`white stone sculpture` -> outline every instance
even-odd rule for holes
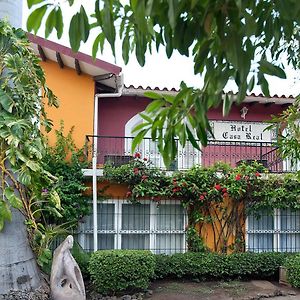
[[[73,246],[73,238],[70,234],[60,245],[54,252],[51,272],[50,283],[51,295],[53,300],[86,300],[85,290],[82,275],[78,265],[73,257],[70,252]]]

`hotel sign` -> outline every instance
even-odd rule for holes
[[[270,124],[265,123],[251,122],[226,121],[225,121],[213,121],[210,123],[214,134],[215,140],[226,141],[232,141],[255,142],[273,142],[276,138],[276,130],[265,130]]]

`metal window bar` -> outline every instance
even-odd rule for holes
[[[158,202],[147,200],[142,200],[141,203],[133,204],[124,199],[118,199],[114,200],[108,200],[98,203],[98,249],[139,249],[150,250],[154,253],[161,253],[170,254],[186,251],[185,232],[185,228],[187,221],[186,212],[179,200],[162,200]],[[92,216],[87,216],[79,226],[78,235],[78,240],[82,247],[87,251],[93,251],[93,220]]]
[[[265,252],[269,251],[284,252],[300,252],[300,210],[282,209],[275,209],[272,215],[271,215],[265,211],[261,211],[258,216],[251,215],[247,217],[246,228],[246,233],[247,237],[246,242],[246,250],[253,252]]]
[[[268,142],[254,142],[232,141],[227,141],[209,140],[207,147],[203,148],[201,152],[191,146],[189,141],[184,149],[181,147],[178,141],[176,141],[178,146],[178,156],[167,170],[183,170],[188,169],[195,165],[209,166],[220,161],[228,163],[233,166],[243,162],[250,163],[255,160],[259,162],[271,172],[277,173],[288,172],[293,172],[298,169],[298,165],[292,167],[288,159],[283,160],[280,156],[276,143]],[[130,160],[134,159],[131,153],[132,137],[102,136],[96,136],[98,146],[97,161],[98,167],[102,167],[107,163],[117,166],[128,163]],[[163,159],[158,150],[156,141],[152,141],[151,138],[144,138],[136,150],[141,154],[142,158],[146,158],[152,162],[152,166],[162,169],[167,169],[163,163]],[[94,135],[86,135],[86,153],[88,161],[91,157],[91,152]]]

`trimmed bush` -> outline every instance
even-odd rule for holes
[[[85,280],[89,279],[89,275],[88,268],[90,257],[90,253],[84,251],[80,245],[76,242],[75,242],[71,251],[71,252],[73,256],[80,268],[82,275]]]
[[[192,253],[188,252],[183,254],[175,254],[171,256],[161,255],[156,255],[156,266],[154,278],[156,279],[169,278],[197,278],[201,280],[210,279],[221,279],[225,280],[238,278],[241,279],[246,279],[251,278],[261,279],[278,277],[278,272],[279,266],[283,264],[287,255],[283,253],[248,253],[250,252],[227,255],[212,253]]]
[[[296,255],[288,258],[286,260],[284,264],[284,265],[287,269],[287,279],[288,281],[293,287],[300,288],[300,255]]]
[[[148,287],[151,279],[153,277],[155,268],[155,257],[150,251],[136,250],[105,250],[103,251],[98,251],[92,254],[90,260],[88,267],[92,281],[97,292],[104,294],[115,294],[116,292],[127,291],[132,291],[140,289],[144,289]]]

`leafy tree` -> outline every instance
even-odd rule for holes
[[[99,48],[103,50],[104,41],[108,41],[114,54],[117,33],[115,28],[119,28],[119,35],[122,42],[122,53],[124,61],[128,62],[130,53],[134,51],[140,65],[145,65],[145,53],[155,47],[165,46],[167,56],[171,57],[174,50],[178,50],[180,54],[194,57],[194,73],[204,75],[204,85],[201,90],[188,87],[182,83],[181,91],[176,97],[164,96],[153,93],[146,94],[154,100],[148,107],[143,117],[145,122],[136,128],[137,134],[133,147],[137,145],[150,129],[152,139],[158,139],[159,148],[166,164],[170,164],[177,152],[176,137],[184,147],[188,138],[195,148],[199,148],[197,138],[203,145],[207,144],[207,131],[211,131],[207,118],[207,110],[223,103],[223,113],[228,114],[233,100],[240,104],[255,85],[259,85],[265,95],[269,97],[269,89],[266,74],[286,79],[285,66],[281,63],[286,57],[288,65],[299,68],[300,9],[299,0],[181,0],[132,0],[128,2],[113,0],[95,0],[95,9],[92,15],[88,16],[83,5],[71,19],[69,29],[69,38],[72,49],[77,52],[81,42],[87,42],[91,30],[97,30],[98,34],[93,45],[92,53],[94,58]],[[46,37],[55,29],[60,38],[64,27],[61,7],[52,4],[47,0],[27,0],[29,9],[34,6],[34,9],[28,18],[27,25],[29,31],[37,32],[43,19],[46,19]],[[229,94],[223,95],[223,89],[229,80],[234,80],[239,91],[236,97]],[[68,0],[70,6],[74,5],[75,0]]]
[[[10,289],[34,287],[39,283],[39,277],[34,257],[30,255],[31,251],[28,241],[24,219],[27,221],[30,237],[33,237],[39,226],[36,215],[39,210],[43,185],[54,183],[54,178],[43,167],[41,161],[45,152],[45,147],[39,125],[45,126],[46,130],[50,130],[51,122],[47,117],[44,109],[46,98],[49,105],[57,106],[57,99],[46,85],[44,73],[39,64],[39,60],[32,50],[24,32],[20,29],[13,29],[4,21],[0,19],[0,157],[0,191],[1,195],[0,204],[0,254],[0,278],[0,295]],[[53,207],[59,206],[59,199],[53,191],[52,197]],[[17,278],[23,278],[18,284]]]

